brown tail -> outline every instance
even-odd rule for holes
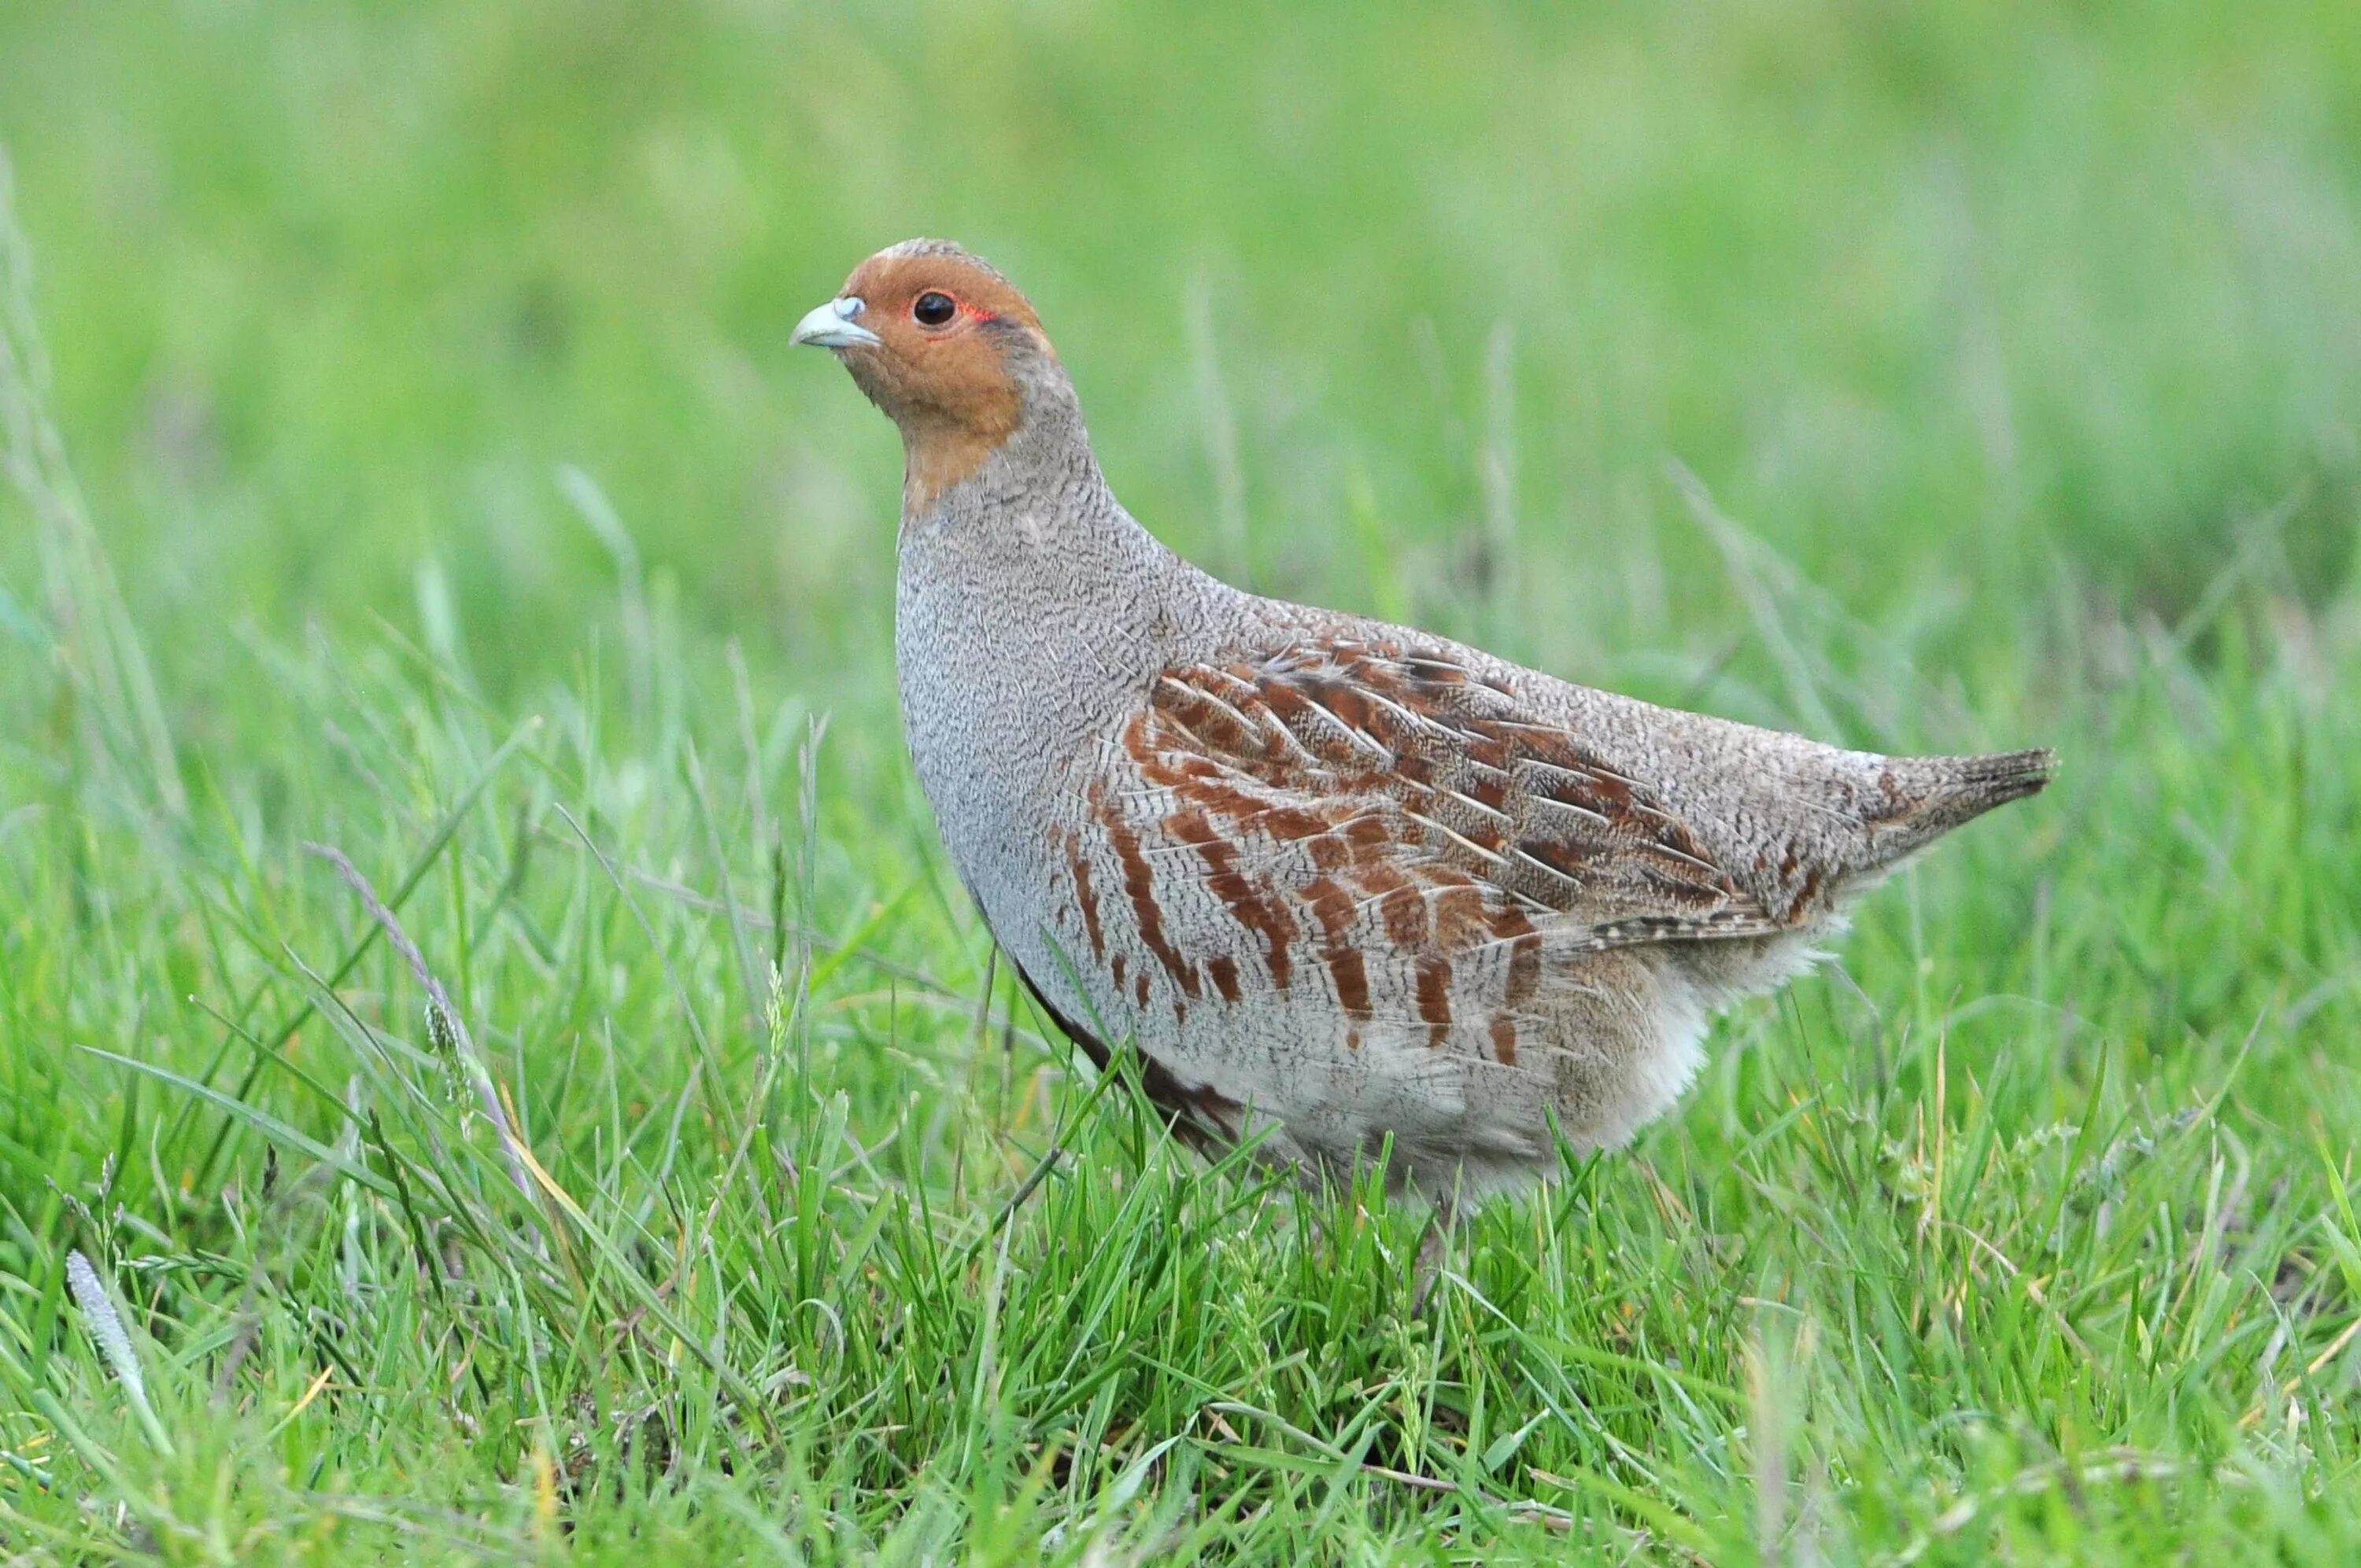
[[[1971,757],[1894,759],[1890,764],[1889,789],[1897,805],[1894,815],[1872,829],[1873,858],[1878,865],[1891,863],[1994,807],[2043,790],[2057,770],[2057,756],[2044,748]]]

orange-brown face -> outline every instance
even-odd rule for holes
[[[1027,357],[1056,360],[1038,318],[1023,296],[992,268],[946,242],[912,241],[879,253],[856,269],[837,298],[804,317],[791,341],[832,349],[870,400],[895,420],[904,437],[906,461],[905,508],[913,516],[926,511],[947,490],[972,475],[1017,428],[1024,414],[1019,363]]]

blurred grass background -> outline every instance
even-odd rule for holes
[[[2282,504],[2301,581],[2325,595],[2349,567],[2361,399],[2361,22],[2346,5],[1807,5],[1180,8],[1135,14],[1076,4],[850,6],[527,5],[9,6],[0,115],[18,163],[66,424],[146,620],[341,623],[404,601],[420,560],[439,563],[464,625],[516,628],[524,649],[571,643],[605,560],[548,479],[560,461],[589,468],[701,627],[776,642],[796,661],[877,665],[893,508],[891,433],[818,366],[788,363],[785,328],[871,249],[912,233],[950,233],[1002,261],[1035,295],[1076,373],[1108,465],[1135,509],[1181,547],[1273,587],[1452,617],[1485,509],[1482,448],[1506,438],[1536,656],[1586,653],[1577,625],[1624,609],[1615,641],[1674,644],[1721,608],[1713,559],[1660,483],[1668,455],[1849,607],[1954,620],[2048,587],[2060,565],[2171,620],[2233,549],[2239,521]],[[1225,541],[1201,388],[1213,375],[1228,405],[1247,539]],[[1356,579],[1355,497],[1383,529],[1393,585]],[[485,652],[480,674],[503,685],[534,671]],[[1631,562],[1653,557],[1663,582],[1631,591]]]
[[[79,509],[16,402],[0,537],[0,1542],[36,1560],[344,1561],[401,1542],[457,1561],[947,1560],[1500,1561],[1587,1543],[1660,1561],[2152,1561],[2164,1552],[2351,1560],[2361,1239],[2350,1205],[2361,909],[2361,10],[2334,4],[1295,6],[170,4],[0,4],[0,124],[33,267],[11,343],[38,328]],[[941,875],[895,733],[888,624],[898,455],[890,427],[787,332],[864,254],[918,232],[960,237],[1016,277],[1060,344],[1116,490],[1168,543],[1256,588],[1414,620],[1569,676],[1867,746],[2060,745],[2059,790],[1969,836],[1872,905],[1834,975],[1726,1025],[1707,1082],[1638,1152],[1483,1222],[1431,1323],[1402,1299],[1414,1215],[1324,1230],[1242,1176],[1203,1177],[1066,1074]],[[487,1130],[436,1096],[420,990],[302,840],[341,845],[399,905],[579,1222],[515,1198]],[[135,1311],[166,1439],[153,1443],[78,1325],[66,1249],[89,1252]]]

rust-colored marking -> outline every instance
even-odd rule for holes
[[[1490,1022],[1489,1033],[1495,1057],[1502,1065],[1512,1066],[1516,1063],[1517,1030],[1513,1020],[1508,1014],[1495,1014]]]
[[[1588,773],[1588,795],[1609,818],[1620,819],[1629,816],[1632,808],[1631,791],[1625,783],[1613,775],[1582,769]],[[1577,769],[1583,768],[1578,754],[1569,754],[1568,762]]]
[[[1461,837],[1479,849],[1497,855],[1505,850],[1508,843],[1505,834],[1488,818],[1478,817],[1454,826]]]
[[[1163,714],[1152,706],[1149,711],[1134,714],[1125,726],[1123,743],[1126,751],[1135,761],[1145,762],[1156,755],[1155,732],[1161,729],[1165,721]],[[1094,785],[1093,795],[1100,793]]]
[[[1719,879],[1707,880],[1700,877],[1693,868],[1679,863],[1642,862],[1639,869],[1642,877],[1655,894],[1666,903],[1688,909],[1709,909],[1722,903],[1726,895]]]
[[[1172,790],[1178,799],[1235,823],[1256,817],[1267,808],[1261,798],[1236,786],[1217,768],[1207,771],[1185,762],[1176,764],[1160,753],[1142,761],[1142,777],[1149,784]]]
[[[1165,935],[1162,912],[1155,895],[1152,872],[1140,849],[1137,836],[1115,811],[1103,809],[1102,817],[1121,868],[1126,892],[1130,902],[1142,941],[1168,974],[1189,996],[1198,995],[1200,987],[1197,972],[1172,947]],[[1141,1000],[1145,1004],[1145,973],[1140,978]]]
[[[1108,966],[1117,992],[1121,992],[1126,983],[1126,960],[1124,955],[1118,953],[1108,960]]]
[[[1332,943],[1340,940],[1351,923],[1354,906],[1353,898],[1331,878],[1323,875],[1313,879],[1303,887],[1301,896],[1311,910],[1327,940]]]
[[[1105,959],[1105,945],[1099,910],[1093,886],[1090,862],[1081,851],[1078,843],[1070,844],[1068,854],[1077,898],[1094,961],[1104,962]]]
[[[1400,949],[1415,950],[1427,943],[1431,928],[1427,903],[1421,892],[1398,872],[1386,868],[1394,882],[1383,890],[1378,906],[1389,938]],[[1375,880],[1374,872],[1364,878],[1365,883]]]
[[[1259,756],[1268,750],[1268,739],[1244,725],[1234,708],[1189,685],[1184,695],[1160,684],[1153,698],[1154,705],[1166,712],[1211,749],[1243,756]]]
[[[1134,976],[1134,988],[1136,1003],[1139,1007],[1144,1007],[1148,1004],[1149,997],[1149,981],[1146,970],[1142,970]]]
[[[1312,812],[1290,807],[1267,807],[1255,813],[1258,827],[1274,838],[1288,841],[1302,841],[1324,836],[1331,826],[1327,819]]]
[[[1810,910],[1818,897],[1824,876],[1822,868],[1814,865],[1806,870],[1786,916],[1787,923],[1799,923]]]
[[[1323,958],[1334,984],[1340,1005],[1356,1021],[1367,1021],[1372,1014],[1371,999],[1364,955],[1348,942],[1355,909],[1353,896],[1325,874],[1307,884],[1302,894],[1323,935]]]
[[[1201,811],[1190,810],[1173,817],[1169,826],[1175,838],[1196,850],[1207,868],[1207,885],[1240,924],[1264,939],[1268,967],[1275,988],[1284,992],[1293,975],[1290,945],[1294,932],[1284,914],[1236,867],[1238,847],[1221,834]]]
[[[1292,730],[1297,723],[1306,717],[1312,705],[1307,697],[1292,685],[1266,681],[1257,683],[1260,694],[1267,707]]]
[[[1386,818],[1373,814],[1364,814],[1343,825],[1340,830],[1356,867],[1389,861],[1400,845]]]
[[[1372,1015],[1369,989],[1364,956],[1358,948],[1341,944],[1329,948],[1323,956],[1337,992],[1340,1003],[1350,1017],[1365,1021]]]
[[[1522,1006],[1538,992],[1542,975],[1543,937],[1528,926],[1527,931],[1512,938],[1506,997],[1509,1006]]]
[[[1226,955],[1218,955],[1207,959],[1206,970],[1222,1000],[1228,1003],[1236,1003],[1240,999],[1240,992],[1237,967],[1234,960]]]
[[[1342,681],[1326,680],[1310,684],[1307,696],[1349,728],[1365,732],[1374,731],[1378,709],[1366,691]]]
[[[1467,673],[1459,666],[1432,655],[1411,654],[1402,662],[1420,679],[1440,685],[1455,686],[1465,685]]]
[[[1452,967],[1446,959],[1430,955],[1419,959],[1415,969],[1417,1006],[1421,1019],[1429,1025],[1429,1046],[1437,1049],[1444,1043],[1452,1020],[1448,989],[1452,975]]]
[[[1590,857],[1583,847],[1560,839],[1531,838],[1518,840],[1516,848],[1525,855],[1562,876],[1577,883],[1585,881],[1585,872]]]
[[[1476,945],[1490,934],[1484,895],[1475,886],[1449,886],[1437,894],[1433,901],[1436,941],[1446,951],[1458,951]]]

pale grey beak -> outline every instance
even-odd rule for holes
[[[882,340],[873,333],[854,323],[855,319],[866,311],[865,302],[855,295],[834,299],[811,311],[799,321],[789,338],[791,345],[811,345],[835,349],[878,345]]]

